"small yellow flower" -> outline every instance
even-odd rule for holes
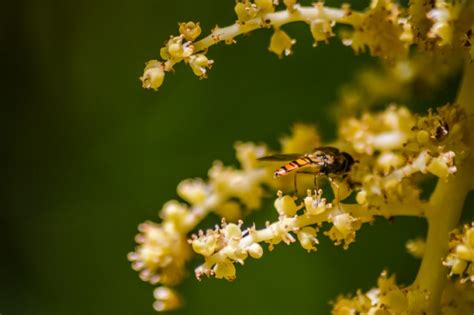
[[[263,14],[265,14],[270,13],[275,11],[274,2],[274,0],[254,0],[255,4],[258,8],[260,13]]]
[[[160,50],[160,56],[165,60],[171,60],[175,62],[179,62],[185,58],[189,57],[193,54],[194,50],[194,46],[189,41],[183,42],[185,35],[181,35],[179,36],[172,36],[168,41],[165,47]]]
[[[326,42],[328,41],[330,37],[334,36],[334,33],[332,31],[332,27],[334,23],[335,22],[324,19],[316,19],[310,22],[310,28],[314,41],[314,42],[313,46],[317,46],[318,42]]]
[[[198,254],[205,256],[209,256],[213,254],[215,251],[217,244],[218,237],[213,233],[211,233],[204,236],[195,239],[191,242],[193,250]]]
[[[142,86],[147,89],[152,89],[156,91],[162,84],[164,80],[165,75],[164,68],[162,63],[156,60],[149,60],[146,64],[143,75],[139,78],[142,82]]]
[[[247,250],[249,254],[252,258],[258,259],[262,257],[263,253],[263,249],[258,243],[254,243],[248,247]]]
[[[257,5],[248,0],[244,0],[242,1],[238,1],[235,6],[234,10],[238,18],[238,22],[244,23],[249,20],[254,18],[258,15],[259,11],[259,9]]]
[[[297,232],[297,236],[301,246],[309,252],[312,251],[316,251],[316,249],[315,245],[319,244],[319,242],[317,238],[316,237],[317,231],[318,230],[312,227],[305,227],[298,231]]]
[[[291,48],[295,43],[296,41],[290,37],[287,33],[278,28],[276,29],[275,29],[274,33],[271,38],[269,49],[272,52],[279,56],[279,57],[286,56],[290,55],[292,52]]]
[[[236,269],[234,265],[230,260],[226,259],[225,261],[219,262],[214,266],[213,271],[215,275],[216,278],[219,279],[225,278],[227,280],[231,281],[235,279],[236,277]]]
[[[283,216],[294,216],[298,210],[298,208],[293,198],[287,195],[283,196],[281,192],[279,192],[279,197],[275,200],[274,205],[277,210],[278,213]]]
[[[425,245],[426,245],[424,240],[420,238],[417,239],[411,240],[409,240],[406,244],[406,248],[409,253],[416,258],[422,258],[424,254],[425,249]]]
[[[165,311],[169,311],[174,310],[182,306],[182,300],[178,293],[174,290],[168,287],[161,286],[155,289],[153,294],[155,299],[153,306],[156,311],[160,312]]]
[[[184,23],[180,23],[179,26],[179,31],[181,35],[183,35],[186,41],[194,41],[201,33],[201,28],[199,24],[200,23],[196,23],[189,21],[191,22]]]
[[[210,69],[214,61],[213,60],[209,60],[204,54],[197,54],[190,56],[188,61],[190,66],[192,69],[194,74],[199,77],[202,78],[206,78],[207,76],[207,69]]]

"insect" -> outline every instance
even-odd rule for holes
[[[314,174],[315,186],[317,186],[316,180],[318,176],[324,175],[330,177],[335,175],[339,175],[344,177],[350,172],[352,165],[356,162],[351,155],[345,152],[341,152],[335,147],[326,146],[315,148],[313,153],[301,154],[286,154],[267,156],[258,159],[262,161],[292,161],[282,166],[274,172],[274,178],[287,175],[291,172],[295,171],[295,190],[297,190],[296,183],[296,173]]]

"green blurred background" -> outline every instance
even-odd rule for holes
[[[375,62],[366,56],[357,56],[337,42],[314,49],[306,25],[292,25],[286,29],[298,40],[294,55],[280,60],[267,51],[271,31],[265,30],[238,39],[238,45],[213,47],[208,54],[216,62],[207,80],[200,81],[183,65],[178,66],[175,74],[168,75],[159,93],[143,90],[138,80],[145,62],[158,56],[160,47],[170,34],[176,34],[179,21],[198,20],[206,33],[216,24],[223,26],[234,21],[233,0],[214,1],[208,0],[73,1],[28,0],[8,3],[2,13],[2,41],[4,80],[2,127],[4,138],[4,201],[0,214],[0,248],[3,254],[0,264],[0,311],[1,315],[20,314],[152,314],[152,287],[139,280],[125,256],[133,249],[137,225],[144,220],[158,220],[157,212],[165,201],[176,197],[175,187],[182,178],[205,176],[213,160],[220,159],[227,164],[236,164],[232,144],[238,140],[266,142],[276,147],[278,138],[295,122],[312,122],[318,125],[325,140],[334,137],[335,126],[327,106],[336,98],[339,85],[349,81],[357,70]],[[339,294],[370,288],[384,267],[396,273],[401,283],[409,283],[414,278],[419,262],[405,252],[404,243],[409,238],[424,235],[426,225],[421,219],[397,219],[393,225],[381,220],[359,232],[357,242],[347,251],[333,245],[323,237],[319,252],[308,254],[299,246],[281,245],[258,261],[249,259],[244,268],[238,268],[238,279],[232,283],[211,279],[198,282],[191,275],[180,288],[188,304],[179,314],[328,314],[330,307],[328,302]],[[260,222],[274,215],[271,205],[247,219]],[[455,89],[443,87],[440,95],[449,100]],[[441,105],[445,99],[438,99],[436,105]]]

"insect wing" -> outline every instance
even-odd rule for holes
[[[328,146],[324,147],[318,147],[313,149],[315,153],[316,152],[321,152],[325,154],[339,155],[340,153],[339,149],[334,147]]]
[[[301,158],[305,156],[304,154],[279,154],[277,155],[266,156],[264,157],[258,158],[258,160],[263,161],[290,161],[295,160]]]

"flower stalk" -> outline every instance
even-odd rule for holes
[[[474,161],[472,156],[461,165],[456,175],[447,181],[439,179],[435,189],[429,200],[429,211],[427,212],[428,228],[428,233],[422,262],[415,281],[413,285],[429,292],[430,296],[429,310],[431,314],[439,314],[439,304],[441,300],[441,296],[446,284],[448,271],[441,263],[448,253],[449,238],[449,232],[459,225],[459,221],[467,195],[472,189],[472,183],[474,176]],[[474,108],[474,95],[473,91],[474,83],[474,65],[470,64],[466,66],[462,83],[458,94],[457,101],[469,114]]]

